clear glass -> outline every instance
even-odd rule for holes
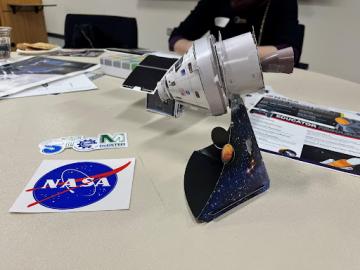
[[[0,27],[0,61],[9,59],[10,58],[11,50],[11,41],[10,37],[11,33],[11,27]]]

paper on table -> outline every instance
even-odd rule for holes
[[[2,66],[13,63],[32,58],[34,56],[22,56],[17,54],[13,54],[9,59],[3,60],[0,61],[0,66]]]
[[[17,93],[27,89],[51,82],[81,74],[98,69],[101,65],[79,62],[43,57],[34,57],[29,59],[23,60],[0,66],[0,97],[1,97]]]
[[[341,171],[356,175],[360,175],[360,113],[334,108],[321,106],[291,99],[284,96],[280,95],[273,91],[269,91],[266,93],[257,93],[244,96],[244,102],[248,109],[250,119],[260,148],[265,151]]]
[[[83,74],[84,75],[80,75],[48,83],[41,86],[28,89],[14,94],[2,98],[16,98],[34,96],[54,94],[63,93],[92,90],[97,89],[97,87],[87,76]]]
[[[87,160],[82,161],[70,160],[47,160],[43,161],[29,182],[19,196],[9,211],[11,212],[30,213],[53,212],[67,212],[94,211],[128,209],[130,204],[130,200],[135,163],[135,158],[127,158],[125,159]]]

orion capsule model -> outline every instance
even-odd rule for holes
[[[212,35],[207,36],[195,41],[192,46],[185,55],[178,60],[167,72],[157,85],[157,91],[159,96],[162,101],[174,100],[182,104],[188,104],[208,110],[210,114],[215,116],[225,114],[229,105],[232,95],[240,95],[255,92],[264,88],[263,72],[292,73],[294,65],[294,57],[292,48],[283,49],[265,57],[260,62],[256,42],[251,32],[222,41],[221,38],[217,43]]]

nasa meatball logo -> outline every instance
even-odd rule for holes
[[[94,162],[78,162],[69,164],[53,169],[45,174],[37,180],[33,188],[25,190],[27,192],[31,192],[35,201],[27,205],[28,208],[38,205],[48,208],[60,210],[66,210],[84,207],[100,201],[110,194],[114,189],[118,182],[118,178],[117,174],[129,166],[131,162],[130,161],[115,169],[112,168],[105,164]]]

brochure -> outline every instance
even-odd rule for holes
[[[244,97],[244,101],[247,106],[249,115],[259,146],[262,150],[337,170],[357,175],[360,175],[360,113],[353,112],[334,108],[328,108],[287,98],[270,91],[269,93],[261,94],[248,95]]]

